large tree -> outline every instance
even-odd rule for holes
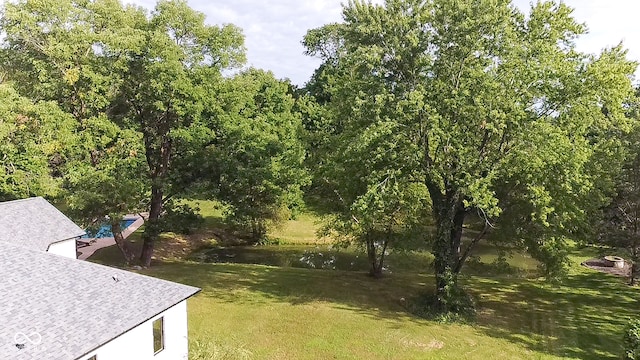
[[[154,243],[162,227],[160,222],[168,192],[174,193],[169,176],[175,154],[174,139],[185,129],[201,126],[203,105],[207,97],[215,97],[215,85],[222,77],[221,72],[244,61],[243,37],[239,29],[232,25],[216,26],[206,24],[204,15],[189,8],[185,1],[160,1],[152,12],[110,0],[82,1],[69,0],[57,1],[48,0],[40,1],[22,0],[5,4],[0,24],[6,35],[3,42],[2,61],[6,77],[16,82],[21,93],[38,100],[55,100],[78,120],[78,130],[90,132],[92,122],[104,120],[141,133],[148,170],[145,175],[149,188],[149,217],[145,232],[141,261],[146,267],[150,264]],[[102,149],[86,149],[85,156],[95,163]]]
[[[363,132],[389,122],[389,138],[400,137],[414,148],[419,162],[407,161],[401,156],[388,166],[391,171],[414,165],[413,171],[403,171],[428,189],[436,228],[432,241],[436,284],[436,307],[442,311],[455,310],[458,274],[470,252],[491,227],[514,230],[508,235],[510,243],[522,245],[546,263],[560,262],[565,237],[573,234],[584,217],[584,207],[601,200],[598,189],[601,166],[607,166],[608,149],[615,148],[615,130],[626,125],[622,103],[631,93],[631,79],[636,64],[626,60],[622,47],[605,50],[599,57],[576,52],[574,41],[585,29],[571,17],[571,9],[562,3],[542,2],[533,5],[527,17],[506,0],[469,2],[448,0],[387,0],[382,6],[351,0],[343,9],[344,22],[337,31],[326,31],[332,36],[339,35],[340,41],[311,41],[308,52],[322,57],[336,68],[331,89],[331,101],[343,141],[355,141]],[[462,237],[464,221],[471,212],[478,213],[485,223],[485,229],[473,241],[463,244]],[[327,42],[336,50],[325,52]]]
[[[155,241],[162,227],[160,222],[166,193],[170,186],[168,181],[173,155],[173,133],[199,123],[203,98],[215,96],[210,90],[211,83],[219,80],[224,69],[238,65],[244,61],[243,38],[238,28],[232,25],[216,26],[205,24],[205,15],[190,9],[185,1],[160,1],[150,17],[145,17],[134,27],[143,33],[143,41],[138,48],[126,49],[128,68],[119,98],[125,120],[132,121],[143,135],[145,153],[148,164],[151,189],[149,216],[143,237],[144,241],[141,257],[142,264],[149,267]]]
[[[288,219],[292,212],[302,206],[302,187],[308,183],[308,176],[303,165],[305,154],[304,147],[301,141],[301,116],[294,109],[293,88],[288,82],[276,79],[272,73],[254,69],[249,69],[228,80],[226,84],[227,89],[221,100],[221,113],[214,128],[218,135],[218,139],[210,149],[209,162],[213,169],[214,195],[229,206],[229,218],[245,226],[249,231],[253,241],[264,240],[269,222]]]
[[[103,222],[106,215],[112,216],[116,241],[128,263],[133,256],[118,230],[123,213],[141,206],[139,198],[145,196],[144,168],[132,166],[131,157],[144,159],[144,152],[140,150],[140,136],[129,130],[122,130],[112,117],[113,101],[122,82],[122,73],[126,68],[126,61],[107,56],[105,48],[115,46],[119,48],[136,46],[141,37],[132,30],[137,17],[144,18],[144,14],[134,7],[123,8],[120,3],[109,1],[81,2],[67,1],[22,1],[6,4],[0,24],[6,33],[1,53],[6,76],[22,94],[33,99],[55,101],[66,113],[57,120],[62,124],[62,119],[76,119],[65,123],[75,136],[72,143],[67,139],[67,151],[63,154],[56,154],[51,161],[56,164],[58,181],[65,190],[62,194],[75,219],[88,226],[94,222]]]

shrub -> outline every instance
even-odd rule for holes
[[[537,245],[529,248],[532,257],[540,262],[539,268],[548,281],[557,283],[564,279],[567,275],[570,266],[570,262],[568,256],[569,252],[568,249],[569,247],[566,238],[554,238],[552,237],[539,242]]]
[[[163,215],[162,231],[167,232],[172,232],[186,235],[191,234],[193,230],[199,228],[204,222],[203,216],[199,215],[199,208],[193,208],[186,204],[179,204],[169,201],[165,206],[165,212]]]
[[[625,353],[623,358],[630,360],[640,360],[640,319],[632,319],[628,324],[625,330],[624,339],[624,349]]]
[[[462,289],[456,286],[452,288],[450,296],[450,302],[448,303],[449,311],[444,313],[439,310],[437,306],[437,299],[435,294],[430,293],[424,294],[408,302],[408,310],[415,315],[433,321],[441,323],[471,323],[475,320],[476,312],[476,300]]]
[[[208,340],[196,339],[190,343],[189,350],[189,359],[196,360],[246,360],[253,358],[253,354],[248,350],[243,347],[234,347],[227,344],[224,344]]]

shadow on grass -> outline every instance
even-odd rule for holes
[[[472,276],[465,279],[463,285],[479,299],[479,311],[475,328],[491,337],[502,338],[536,352],[562,357],[585,359],[617,359],[621,353],[622,331],[628,318],[636,315],[640,297],[637,289],[628,287],[618,278],[585,270],[573,275],[560,286],[553,286],[534,279],[499,278]],[[357,272],[315,270],[236,264],[167,263],[145,272],[151,275],[200,287],[204,290],[199,296],[211,297],[219,301],[251,306],[267,304],[274,301],[297,305],[320,301],[334,304],[336,308],[347,309],[369,317],[417,322],[427,326],[432,323],[407,313],[404,300],[433,288],[433,276],[426,274],[392,274],[382,279],[376,280]]]
[[[343,308],[376,318],[380,317],[389,319],[412,318],[416,321],[425,321],[407,313],[402,299],[406,299],[430,287],[433,277],[425,275],[407,275],[391,274],[381,279],[374,279],[366,276],[364,272],[352,272],[336,270],[315,270],[255,265],[233,264],[167,263],[144,272],[147,274],[199,287],[203,289],[199,296],[213,297],[218,301],[249,305],[266,304],[272,302],[283,302],[295,305],[305,304],[318,301],[332,303],[338,308]]]
[[[478,325],[488,336],[504,338],[512,342],[520,344],[532,350],[552,354],[557,356],[584,359],[619,359],[622,352],[622,335],[624,327],[629,317],[636,316],[640,297],[637,289],[628,287],[618,278],[585,270],[571,276],[559,287],[533,280],[492,279],[475,277],[470,280],[468,287],[479,296],[481,309],[478,318]]]
[[[496,275],[487,266],[471,267],[463,277],[462,284],[479,300],[479,310],[475,328],[491,337],[505,339],[532,351],[560,357],[587,359],[617,359],[621,353],[622,332],[628,318],[636,316],[640,303],[640,290],[626,286],[622,279],[576,266],[574,273],[560,285],[554,286],[537,279],[530,279],[509,275]],[[157,262],[146,274],[203,288],[199,296],[210,297],[216,301],[253,306],[278,302],[298,305],[321,301],[330,303],[332,307],[353,311],[369,317],[416,322],[428,326],[432,323],[409,314],[404,300],[433,289],[434,280],[429,266],[430,260],[423,254],[395,254],[389,258],[393,272],[378,280],[366,277],[366,263],[361,263],[351,271],[307,269],[287,266],[286,262],[301,255],[300,250],[308,247],[264,247],[247,248],[242,255],[234,254],[233,263]],[[351,256],[356,256],[356,252],[343,252],[344,261],[349,262]],[[253,265],[256,263],[265,263],[278,266]],[[401,327],[403,322],[398,321],[396,326]],[[101,262],[110,263],[108,257]]]

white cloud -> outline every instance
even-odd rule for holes
[[[564,0],[565,3],[574,9],[573,17],[580,23],[586,23],[589,32],[578,39],[577,43],[579,50],[591,53],[598,53],[605,48],[617,45],[622,41],[624,46],[629,50],[629,58],[640,61],[640,42],[638,38],[640,34],[640,22],[637,21],[637,17],[640,12],[640,1],[634,0]],[[528,9],[529,0],[515,0],[515,4],[524,10]]]
[[[275,0],[266,1],[246,0],[239,0],[232,2],[217,1],[213,2],[191,0],[190,4],[193,8],[203,12],[207,15],[207,21],[211,23],[233,23],[242,28],[246,38],[248,65],[270,70],[278,77],[289,78],[296,84],[303,84],[319,64],[318,60],[303,55],[304,49],[300,42],[308,29],[318,27],[330,22],[340,21],[341,6],[339,1],[315,1]]]
[[[242,28],[246,38],[248,65],[270,70],[278,77],[291,79],[293,83],[301,85],[307,81],[320,62],[303,54],[304,49],[300,42],[308,29],[315,28],[331,22],[341,21],[341,4],[345,0],[237,0],[233,1],[211,0],[189,0],[189,6],[206,14],[208,22],[213,24],[232,23]],[[587,23],[590,32],[578,40],[578,46],[581,51],[596,53],[603,49],[618,44],[621,40],[629,50],[629,57],[640,61],[640,23],[635,19],[640,12],[640,0],[565,0],[566,3],[575,9],[574,16],[578,21]],[[154,0],[128,0],[134,3],[150,8],[154,6]],[[515,0],[514,3],[522,9],[528,9],[529,0]]]

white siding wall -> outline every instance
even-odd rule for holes
[[[48,249],[47,252],[75,259],[77,258],[76,242],[76,238],[71,239],[51,244]]]
[[[122,335],[94,351],[81,359],[82,360],[89,359],[92,355],[97,355],[97,360],[121,360],[125,359],[146,360],[179,360],[188,359],[188,341],[186,300],[185,300],[146,322]],[[164,317],[164,349],[154,356],[153,341],[153,330],[152,321],[160,317]]]

